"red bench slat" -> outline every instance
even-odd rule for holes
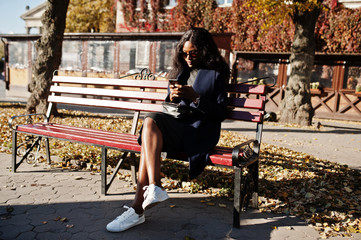
[[[256,94],[262,95],[266,94],[267,85],[260,85],[242,84],[230,84],[228,85],[227,86],[227,92],[239,93],[243,93]]]
[[[261,99],[257,99],[239,98],[234,98],[230,97],[232,98],[228,98],[227,105],[230,106],[246,108],[257,109],[263,109],[264,107],[264,101]]]
[[[211,153],[210,158],[213,164],[218,165],[231,166],[233,165],[232,160],[232,150],[234,149],[230,148],[217,146],[213,148]]]
[[[100,99],[80,98],[60,96],[49,96],[48,99],[49,102],[67,104],[75,105],[90,106],[99,107],[112,108],[129,110],[154,112],[161,111],[163,109],[161,104],[133,102],[125,101],[106,100]]]
[[[60,133],[65,132],[69,134],[74,134],[78,136],[91,136],[91,138],[99,138],[103,140],[108,140],[124,142],[130,141],[134,141],[135,138],[136,140],[136,136],[131,134],[123,134],[120,139],[119,134],[121,133],[107,131],[106,130],[107,134],[104,134],[104,130],[98,130],[86,128],[69,126],[70,125],[61,125],[49,123],[44,126],[44,124],[38,125],[40,124],[35,124],[30,127],[41,128],[42,128],[46,127],[47,131],[51,131]]]
[[[228,111],[227,119],[239,120],[255,122],[261,122],[263,117],[263,113],[259,112],[254,112],[238,111],[234,110],[229,112]]]
[[[114,86],[123,87],[135,87],[139,88],[143,87],[146,88],[154,88],[167,89],[168,87],[168,81],[150,80],[143,80],[121,79],[98,78],[85,77],[87,78],[82,77],[62,76],[54,76],[52,82],[55,83],[79,84],[91,85],[102,86],[111,86],[116,87]]]
[[[17,125],[17,131],[22,132],[35,134],[44,136],[70,140],[85,143],[100,145],[133,151],[140,152],[140,146],[137,141],[137,136],[131,134],[111,132],[102,130],[97,130],[86,128],[77,127],[62,125],[51,123],[39,123],[39,124]]]
[[[50,91],[55,93],[74,94],[82,95],[99,96],[108,97],[121,98],[136,99],[149,100],[162,101],[166,98],[167,94],[167,93],[139,91],[132,91],[113,89],[88,88],[77,87],[51,86]]]
[[[216,165],[233,166],[232,162],[232,158],[231,156],[229,157],[221,155],[210,155],[211,162]]]

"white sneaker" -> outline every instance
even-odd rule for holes
[[[152,184],[148,186],[146,186],[142,189],[146,190],[144,193],[144,200],[142,206],[144,210],[145,210],[149,209],[159,203],[168,199],[169,197],[166,191],[166,190],[163,189],[155,185],[156,184]]]
[[[137,214],[134,209],[130,207],[125,206],[123,207],[129,209],[123,213],[123,214],[119,216],[107,225],[106,228],[109,232],[121,232],[145,222],[145,218],[144,214],[140,215]]]

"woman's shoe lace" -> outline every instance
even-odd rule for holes
[[[121,216],[116,217],[117,220],[123,221],[130,217],[132,214],[132,212],[130,211],[129,210],[131,208],[125,205],[123,207],[127,209],[128,209],[127,211],[120,215]]]
[[[144,185],[143,190],[145,190],[144,194],[143,195],[143,196],[145,200],[148,195],[149,191],[149,186],[145,186]]]

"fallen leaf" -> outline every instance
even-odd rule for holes
[[[7,208],[6,206],[6,210],[8,213],[12,213],[14,210],[14,208],[10,206],[8,206]]]

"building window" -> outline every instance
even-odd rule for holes
[[[177,1],[175,0],[164,0],[163,4],[164,8],[169,9],[170,9],[176,6],[177,5]],[[140,0],[138,0],[136,4],[136,7],[139,12],[140,9]],[[147,3],[149,9],[151,8],[150,3],[150,1],[149,0],[147,1],[148,5]]]
[[[114,58],[114,42],[112,41],[89,41],[88,44],[88,69],[92,71],[93,72],[111,72],[113,68]]]
[[[232,6],[232,4],[233,0],[217,0],[217,3],[218,7],[228,7]]]
[[[59,67],[63,70],[73,71],[77,70],[81,70],[81,57],[83,53],[83,51],[81,41],[72,41],[64,40],[62,50],[61,67]]]
[[[330,88],[332,87],[333,71],[334,70],[333,66],[327,65],[315,64],[313,70],[312,69],[311,80],[311,89],[317,89]]]
[[[136,46],[136,42],[134,41],[120,41],[118,42],[119,52],[119,56],[118,60],[119,64],[119,72],[122,73],[127,73],[132,70],[132,71],[136,70],[135,61]]]
[[[347,66],[346,68],[345,75],[344,79],[343,86],[344,89],[357,90],[357,92],[360,92],[361,88],[361,66]]]
[[[148,41],[137,41],[136,44],[136,53],[135,58],[136,56],[135,63],[135,67],[136,69],[140,69],[149,67],[150,49],[150,42]]]
[[[171,68],[173,54],[177,44],[177,41],[159,41],[158,44],[157,52],[156,53],[157,57],[156,72],[168,72]]]
[[[175,0],[164,0],[164,8],[172,8],[176,6],[177,5],[177,1]]]
[[[271,77],[275,79],[277,79],[279,65],[278,61],[274,61],[266,59],[248,59],[240,58],[238,59],[237,70],[238,73],[237,78],[237,82],[244,82],[250,80],[254,78]],[[270,83],[267,80],[266,83]]]
[[[19,68],[21,69],[28,68],[28,46],[27,42],[23,41],[19,41],[17,42],[10,42],[9,47],[9,64],[11,68]]]

